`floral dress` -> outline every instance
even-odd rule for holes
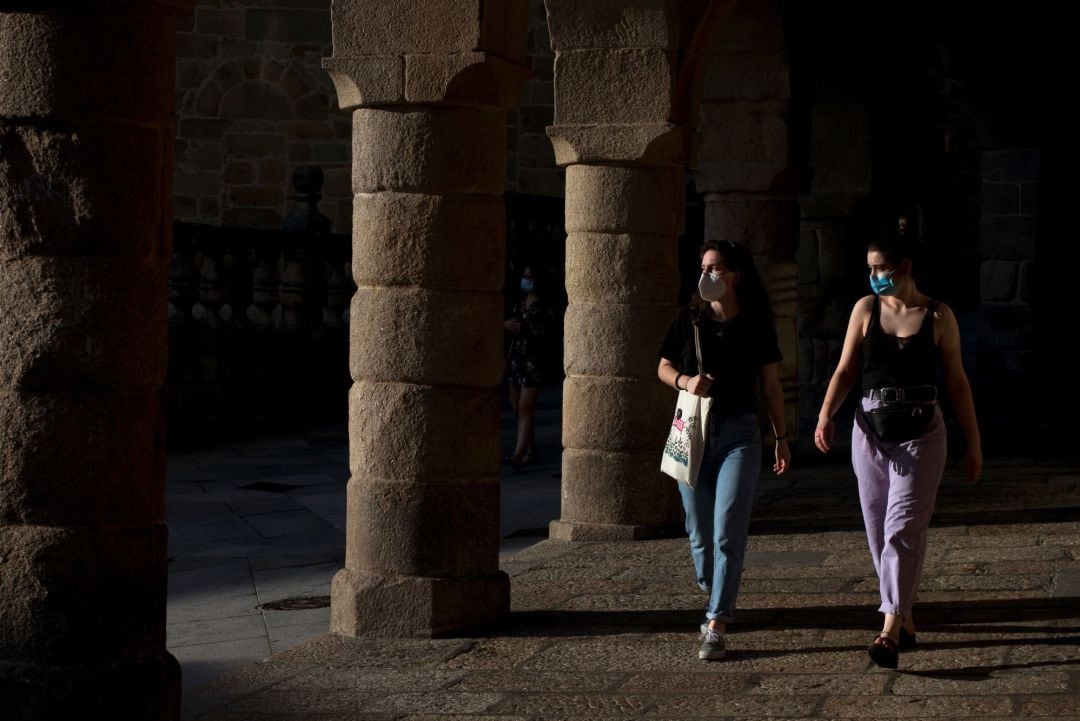
[[[543,365],[549,333],[549,318],[542,301],[538,300],[526,307],[527,299],[523,298],[514,305],[512,317],[521,320],[521,332],[509,334],[509,345],[505,361],[509,385],[519,387],[539,387],[543,381]]]

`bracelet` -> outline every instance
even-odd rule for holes
[[[677,375],[674,381],[675,388],[681,391],[685,389],[679,387],[678,380],[684,375],[680,373],[677,373]]]
[[[788,434],[784,434],[775,437],[775,441],[777,442],[790,439],[791,437],[793,437]]]

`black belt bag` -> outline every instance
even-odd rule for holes
[[[882,400],[883,404],[876,408],[861,411],[868,426],[880,440],[891,442],[902,442],[912,440],[924,434],[935,415],[937,394],[935,386],[910,386],[908,387],[882,388],[868,389],[863,396],[872,399]]]

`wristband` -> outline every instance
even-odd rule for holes
[[[684,375],[678,372],[674,382],[674,384],[676,389],[681,391],[685,389],[679,387],[678,380]]]

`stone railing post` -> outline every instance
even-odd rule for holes
[[[165,376],[167,287],[172,231],[171,196],[176,15],[191,8],[191,0],[86,0],[0,3],[0,293],[0,716],[7,721],[65,718],[179,719],[180,668],[165,646],[167,533],[164,521],[165,444],[158,390]]]
[[[506,145],[506,111],[516,106],[525,79],[526,3],[522,0],[481,0],[433,4],[419,0],[392,3],[348,0],[333,5],[334,56],[325,61],[343,108],[353,108],[354,278],[357,285],[351,316],[350,470],[346,564],[332,582],[331,631],[348,635],[429,636],[491,626],[508,610],[509,580],[498,568],[499,488],[499,414],[496,391],[501,376]]]

